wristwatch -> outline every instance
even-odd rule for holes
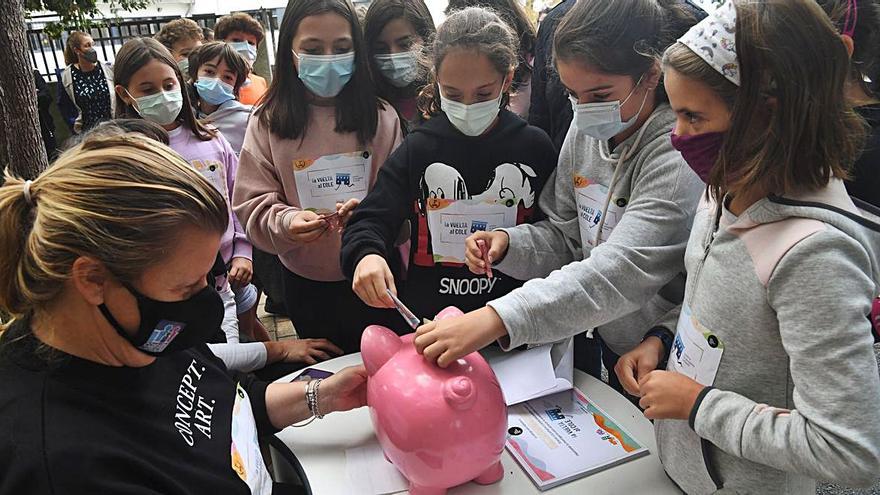
[[[674,338],[674,334],[670,330],[665,327],[657,326],[648,331],[642,340],[642,342],[650,337],[657,337],[661,342],[664,348],[663,357],[657,368],[660,369],[665,369]]]

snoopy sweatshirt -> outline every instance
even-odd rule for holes
[[[872,345],[871,324],[866,317],[880,286],[880,226],[859,215],[840,180],[834,180],[824,189],[787,198],[763,198],[738,216],[707,201],[700,202],[686,254],[687,286],[684,305],[687,315],[679,320],[678,331],[669,360],[670,370],[689,356],[687,338],[679,348],[688,321],[701,330],[707,343],[722,351],[716,374],[704,377],[715,388],[706,388],[692,411],[690,420],[659,420],[654,425],[661,462],[672,479],[689,494],[722,493],[815,494],[816,479],[852,486],[869,486],[880,476],[880,381]]]
[[[670,135],[676,115],[666,104],[658,107],[638,131],[609,151],[607,143],[579,133],[574,122],[563,145],[557,170],[540,198],[540,206],[547,218],[539,222],[506,230],[510,237],[508,253],[497,265],[497,270],[528,281],[522,287],[489,304],[500,316],[508,330],[509,342],[501,342],[505,349],[525,344],[550,343],[596,328],[607,345],[618,355],[630,351],[657,322],[680,302],[684,290],[683,257],[694,212],[704,185],[671,144]]]
[[[343,235],[342,264],[345,275],[351,278],[358,263],[366,255],[377,254],[389,260],[398,241],[410,240],[406,283],[399,287],[402,299],[419,317],[431,317],[446,306],[454,305],[465,311],[473,310],[521,285],[521,281],[496,271],[493,278],[473,275],[463,263],[463,240],[478,230],[491,230],[506,223],[512,226],[536,220],[539,214],[537,199],[556,164],[556,152],[545,132],[532,126],[508,110],[502,110],[496,125],[483,136],[468,137],[457,130],[444,114],[434,117],[408,135],[380,172],[374,189],[355,212]]]

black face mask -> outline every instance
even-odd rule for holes
[[[222,299],[215,289],[209,285],[188,299],[174,302],[164,302],[151,299],[140,293],[128,284],[122,284],[136,297],[140,316],[140,326],[133,336],[122,327],[104,304],[99,305],[99,309],[117,333],[141,351],[154,356],[184,350],[205,342],[220,329],[224,315],[224,307]]]
[[[98,56],[97,52],[95,48],[90,48],[82,51],[82,55],[83,59],[91,63],[96,63],[98,60]]]

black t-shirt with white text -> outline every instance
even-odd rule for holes
[[[65,494],[98,493],[151,494],[252,494],[245,478],[262,479],[252,473],[265,467],[251,455],[255,448],[247,442],[235,442],[234,434],[256,427],[250,438],[275,432],[267,416],[265,401],[266,384],[245,375],[232,375],[204,344],[192,349],[161,356],[148,366],[136,368],[106,366],[51,350],[34,339],[25,322],[16,322],[0,339],[0,494],[44,493]]]

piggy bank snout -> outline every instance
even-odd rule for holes
[[[444,398],[451,407],[457,410],[466,410],[472,407],[476,400],[477,396],[477,390],[472,380],[467,377],[454,377],[448,379],[444,384]]]

